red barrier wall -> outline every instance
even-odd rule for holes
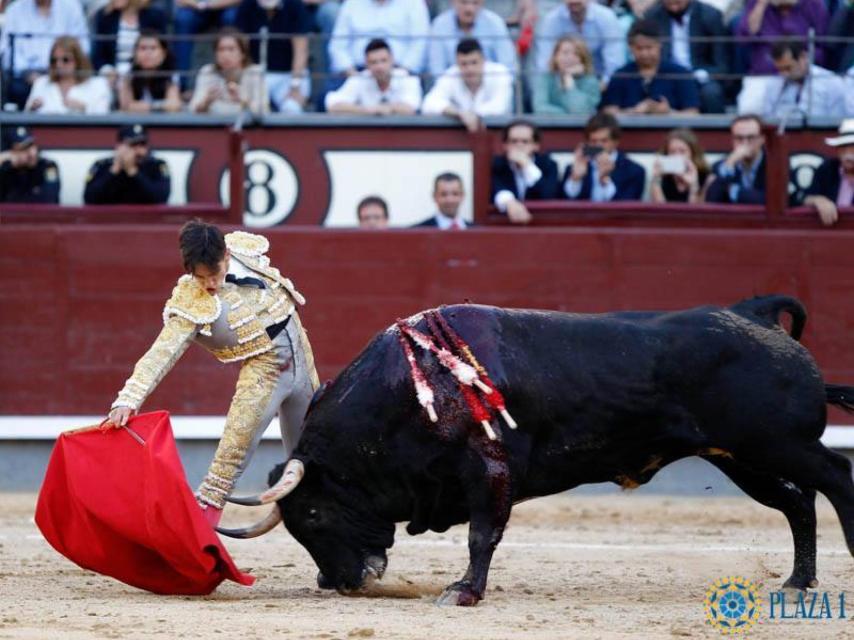
[[[625,309],[673,309],[708,303],[727,304],[755,294],[774,292],[797,295],[810,311],[805,340],[829,379],[854,384],[854,345],[849,337],[854,319],[854,230],[772,230],[597,228],[508,229],[492,228],[445,234],[424,229],[372,233],[292,227],[267,230],[273,262],[292,278],[310,302],[302,313],[316,352],[322,379],[334,376],[364,345],[370,337],[397,318],[429,306],[466,300],[497,305],[592,312]],[[159,330],[161,308],[180,272],[175,226],[7,225],[0,227],[0,414],[84,414],[105,412],[135,362]],[[198,347],[193,347],[148,402],[147,408],[165,407],[178,414],[217,414],[226,411],[237,367],[220,365]]]

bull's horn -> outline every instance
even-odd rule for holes
[[[261,494],[256,496],[232,497],[226,498],[229,502],[245,506],[259,506],[277,501],[291,492],[298,485],[304,474],[305,469],[303,464],[300,460],[292,459],[287,464],[280,480],[266,491]]]
[[[268,532],[278,525],[282,520],[281,514],[279,509],[276,505],[262,521],[248,527],[235,529],[226,529],[217,527],[216,531],[221,534],[232,538],[245,539],[254,538],[262,535]]]

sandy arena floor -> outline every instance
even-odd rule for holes
[[[651,497],[627,494],[612,497],[558,496],[517,506],[503,543],[495,554],[486,600],[474,609],[436,607],[432,601],[445,585],[459,578],[467,565],[466,528],[457,527],[442,535],[428,534],[412,538],[400,528],[384,583],[421,597],[349,598],[315,589],[316,569],[307,554],[281,528],[257,540],[227,542],[237,564],[260,578],[251,590],[226,582],[210,597],[165,597],[152,595],[80,569],[54,552],[42,539],[32,521],[34,495],[0,494],[0,639],[181,638],[236,638],[247,640],[281,638],[428,638],[435,640],[454,638],[596,639],[715,638],[722,634],[704,624],[703,597],[710,582],[724,575],[740,575],[763,583],[762,596],[782,583],[791,569],[790,535],[782,515],[744,499]],[[845,549],[839,523],[824,499],[819,504],[819,588],[836,594],[847,589],[848,620],[783,621],[766,619],[750,633],[750,638],[785,639],[815,638],[830,639],[854,638],[854,561]],[[224,523],[248,522],[264,511],[231,506]]]

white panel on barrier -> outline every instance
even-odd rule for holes
[[[465,194],[460,213],[466,221],[472,222],[473,155],[470,151],[398,150],[394,151],[328,151],[323,154],[328,167],[332,188],[329,208],[324,223],[325,227],[357,227],[356,206],[361,199],[370,195],[378,195],[388,203],[391,227],[409,227],[430,217],[436,211],[432,195],[434,177],[445,172],[454,172],[462,178]]]
[[[41,155],[53,161],[58,165],[60,181],[60,204],[70,206],[78,206],[83,204],[83,196],[89,169],[96,161],[113,156],[113,149],[42,149]],[[154,150],[151,155],[166,162],[169,168],[171,179],[170,195],[168,205],[187,205],[188,195],[188,179],[189,171],[195,152],[187,150]]]

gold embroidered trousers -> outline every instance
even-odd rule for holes
[[[197,498],[200,503],[222,508],[257,447],[264,432],[274,417],[278,414],[285,456],[288,458],[298,442],[305,414],[317,384],[317,378],[310,346],[304,334],[297,314],[293,314],[286,328],[274,340],[274,349],[243,361],[235,391],[227,416],[224,431],[209,469],[197,492]]]

